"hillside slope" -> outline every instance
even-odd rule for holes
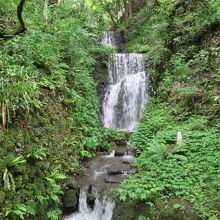
[[[23,33],[13,36],[19,25],[16,15],[17,1],[0,1],[0,30],[1,34],[0,49],[0,99],[2,126],[0,130],[0,141],[1,145],[0,154],[0,219],[58,219],[61,214],[61,199],[65,185],[69,182],[68,176],[77,169],[81,159],[91,157],[95,154],[97,147],[111,148],[118,136],[114,131],[101,130],[98,115],[98,97],[96,91],[96,85],[92,76],[97,54],[108,53],[107,49],[100,47],[99,42],[100,36],[98,28],[91,20],[98,18],[86,11],[79,11],[77,7],[71,4],[56,4],[51,2],[48,6],[46,16],[41,15],[45,6],[43,2],[27,1],[24,7],[23,16],[27,30]]]
[[[219,160],[220,150],[220,67],[220,2],[216,0],[208,1],[161,1],[150,0],[144,8],[130,20],[126,28],[127,50],[132,51],[146,53],[146,59],[150,67],[151,99],[136,130],[131,138],[131,146],[137,154],[136,166],[138,170],[137,174],[133,176],[122,184],[118,192],[119,197],[123,200],[145,201],[152,219],[162,219],[172,217],[176,219],[187,219],[188,203],[192,205],[202,219],[220,219],[220,198],[218,193],[220,185],[220,164]],[[176,145],[176,131],[181,131],[183,135],[183,141],[182,145]]]

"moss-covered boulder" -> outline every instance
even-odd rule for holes
[[[64,194],[63,201],[63,205],[65,213],[66,212],[76,211],[78,208],[78,194],[76,190],[77,189],[68,189],[70,190],[66,190]]]

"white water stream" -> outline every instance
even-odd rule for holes
[[[80,192],[79,205],[79,209],[78,213],[77,213],[65,218],[65,220],[111,220],[112,218],[114,206],[114,202],[111,201],[105,198],[104,198],[100,200],[97,192],[96,194],[96,198],[95,203],[93,209],[88,206],[87,201],[87,190],[85,187],[83,190],[82,188]]]
[[[103,123],[104,127],[130,131],[134,129],[136,124],[139,119],[147,100],[147,96],[146,73],[144,63],[143,54],[133,53],[115,53],[109,61],[108,69],[109,75],[109,84],[103,103]],[[74,214],[64,218],[64,220],[111,220],[113,215],[113,211],[115,204],[110,200],[106,198],[99,198],[98,192],[95,192],[95,202],[92,208],[87,204],[87,187],[80,190],[79,207],[78,212]],[[94,170],[92,167],[92,181],[98,181],[100,177],[107,174],[107,168],[112,166],[115,160],[121,162],[121,167],[130,165],[124,165],[123,160],[128,162],[133,160],[132,154],[128,152],[122,157],[119,159],[115,158],[115,149],[112,153],[100,159],[103,164],[103,160],[112,164],[110,166],[107,162],[105,166],[101,165],[101,167],[96,161]],[[104,32],[104,37],[101,43],[117,49],[117,43],[118,33],[110,31]],[[123,170],[124,176],[128,175],[128,171]],[[93,183],[87,182],[88,185]]]
[[[139,119],[147,100],[147,95],[146,72],[145,70],[143,54],[135,53],[115,53],[111,58],[109,62],[108,68],[109,78],[109,84],[103,103],[103,123],[104,127],[117,129],[122,130],[132,131],[135,127]],[[112,34],[106,36],[104,42],[107,44],[109,41],[109,46],[115,45],[114,39],[111,39],[115,36],[111,33]]]
[[[117,47],[117,42],[116,40],[117,36],[117,32],[113,31],[105,31],[104,34],[102,41],[102,43],[103,45],[115,48]]]

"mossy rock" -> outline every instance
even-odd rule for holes
[[[116,204],[116,207],[115,207],[112,219],[115,220],[137,220],[140,215],[147,216],[147,208],[145,203],[136,203],[131,201],[129,202],[122,202],[118,201]]]
[[[70,190],[66,190],[64,194],[63,201],[64,210],[69,211],[76,211],[78,207],[78,198],[77,191],[74,189],[68,189]]]

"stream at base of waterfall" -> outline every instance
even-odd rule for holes
[[[143,54],[135,53],[116,53],[110,58],[108,66],[108,85],[106,89],[105,96],[102,105],[103,112],[102,121],[104,127],[120,130],[129,131],[133,131],[147,102],[147,76],[145,67]],[[116,187],[130,174],[135,172],[132,166],[133,157],[126,147],[118,147],[109,155],[98,155],[85,163],[85,172],[75,179],[81,188],[79,197],[78,212],[64,218],[64,220],[111,220],[113,216],[113,212],[115,204],[109,189]],[[105,31],[102,43],[103,44],[117,49],[120,39],[119,33],[110,31]],[[93,204],[88,204],[88,189],[90,192],[92,187],[92,193],[95,199]]]
[[[111,220],[113,217],[113,212],[115,205],[114,198],[114,194],[108,189],[112,189],[116,187],[130,174],[135,173],[135,169],[131,166],[134,158],[131,152],[124,146],[120,146],[110,153],[112,154],[106,155],[104,153],[100,153],[95,157],[90,159],[84,162],[81,174],[75,178],[76,183],[81,187],[78,208],[78,212],[71,215],[63,218],[65,220]]]
[[[87,203],[87,190],[85,187],[83,190],[82,188],[80,192],[79,205],[79,212],[70,216],[65,218],[65,220],[111,220],[112,218],[113,210],[114,206],[114,202],[113,202],[108,199],[104,198],[100,200],[98,195],[97,193],[95,203],[93,208],[89,207]]]

